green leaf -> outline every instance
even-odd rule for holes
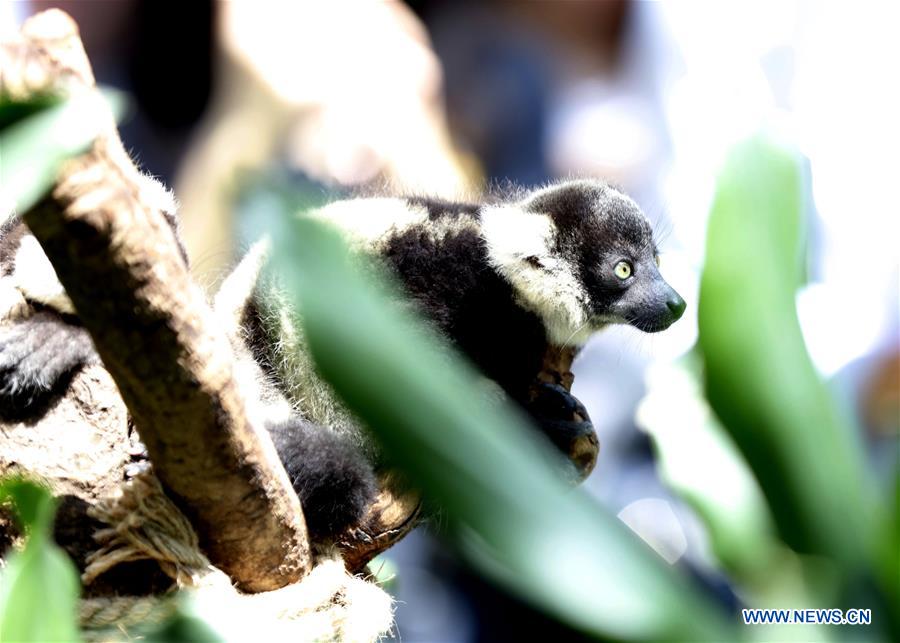
[[[26,118],[49,108],[60,104],[63,100],[60,96],[49,94],[34,95],[25,101],[15,101],[9,100],[5,95],[0,94],[0,131]]]
[[[86,150],[94,139],[108,126],[111,107],[115,114],[121,113],[124,102],[120,93],[106,90],[101,94],[94,92],[86,93],[60,103],[43,96],[28,102],[0,101],[0,115],[5,125],[0,131],[0,225],[14,212],[25,212],[51,188],[62,164],[65,160]]]
[[[637,422],[652,438],[657,458],[660,477],[693,507],[705,524],[717,559],[735,576],[745,579],[756,576],[760,568],[767,567],[777,548],[774,525],[767,505],[754,475],[713,413],[703,395],[696,354],[692,354],[673,364],[659,364],[647,372],[647,392],[637,411]],[[702,457],[705,464],[697,467],[697,460]]]
[[[762,138],[738,146],[731,154],[719,181],[708,229],[706,262],[702,277],[699,311],[700,343],[705,364],[706,396],[733,438],[758,478],[783,538],[798,551],[830,555],[850,570],[859,570],[873,542],[872,488],[865,476],[860,445],[816,373],[805,348],[795,309],[795,294],[804,273],[801,172],[797,156]]]
[[[223,624],[227,623],[230,616],[224,613],[219,614],[215,613],[205,615],[198,612],[195,602],[191,597],[181,597],[177,605],[176,612],[162,624],[155,626],[140,628],[138,638],[149,643],[172,643],[176,642],[207,643],[217,643],[228,640],[241,640],[238,638],[230,639],[224,635],[220,629]],[[256,632],[260,634],[267,630],[268,623],[258,623]],[[261,636],[259,640],[267,640]]]
[[[21,477],[16,476],[4,479],[0,485],[0,503],[11,503],[19,526],[42,537],[50,532],[55,508],[55,503],[53,498],[46,488]]]
[[[76,641],[80,638],[76,623],[77,605],[80,588],[77,572],[71,560],[52,540],[51,533],[54,501],[47,489],[15,477],[0,485],[0,502],[12,501],[19,519],[28,532],[28,539],[23,550],[10,555],[5,568],[0,573],[0,641]]]
[[[696,351],[672,364],[659,363],[647,372],[647,392],[637,411],[636,421],[653,439],[661,479],[693,508],[706,527],[716,560],[728,573],[731,586],[747,607],[768,608],[815,608],[824,604],[834,604],[837,593],[834,574],[823,573],[820,558],[798,556],[777,539],[773,520],[755,476],[703,396],[699,357]],[[761,628],[759,632],[764,640],[830,640],[824,626],[791,624]]]
[[[440,345],[439,341],[396,304],[396,292],[382,281],[362,280],[360,267],[379,273],[374,266],[350,260],[337,234],[311,219],[291,220],[283,218],[270,222],[278,270],[302,311],[305,336],[319,370],[349,406],[377,435],[386,452],[412,476],[428,497],[440,505],[459,546],[483,571],[554,615],[591,634],[629,638],[733,638],[734,633],[682,577],[672,571],[626,528],[581,491],[568,488],[547,464],[556,458],[537,444],[519,418],[505,407],[488,403],[475,385],[481,376]]]

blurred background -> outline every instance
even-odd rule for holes
[[[602,452],[586,488],[671,565],[685,569],[714,600],[731,610],[745,602],[714,556],[705,524],[673,490],[673,473],[660,466],[659,397],[679,390],[684,408],[668,407],[668,422],[688,434],[691,390],[675,386],[698,336],[697,304],[715,182],[726,153],[735,143],[762,129],[801,152],[805,166],[806,281],[795,301],[807,351],[863,447],[867,466],[882,494],[893,493],[900,457],[900,315],[898,311],[900,212],[892,187],[898,174],[900,87],[897,82],[899,7],[893,3],[761,2],[532,2],[421,0],[407,2],[195,2],[174,4],[132,0],[21,2],[0,4],[4,33],[35,11],[60,6],[76,19],[99,82],[124,89],[134,97],[133,115],[122,126],[122,138],[144,169],[172,187],[182,204],[183,228],[197,278],[212,287],[247,246],[233,215],[240,193],[255,182],[301,187],[318,199],[364,187],[468,199],[508,182],[532,186],[568,176],[597,176],[617,183],[636,199],[652,220],[662,252],[662,273],[689,303],[684,319],[664,334],[649,336],[630,328],[611,328],[592,339],[576,361],[574,393],[586,404],[599,434]],[[422,527],[387,553],[385,565],[396,572],[398,641],[496,641],[529,636],[576,639],[580,636],[486,582]],[[734,492],[734,504],[759,492],[751,478],[734,482],[729,460],[699,446],[686,461]]]

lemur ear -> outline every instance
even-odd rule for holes
[[[520,208],[511,206],[486,207],[481,214],[481,227],[487,246],[490,264],[502,271],[515,271],[523,269],[523,261],[536,269],[546,269],[551,255],[552,240],[555,233],[553,222],[546,215],[527,212],[523,212]]]

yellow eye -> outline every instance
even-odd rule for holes
[[[614,271],[617,277],[623,280],[627,279],[631,276],[632,272],[632,266],[626,261],[620,261],[615,265]]]
[[[654,256],[656,266],[659,267],[660,265],[660,257],[659,255],[655,255],[655,258]]]

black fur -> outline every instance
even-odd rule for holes
[[[89,334],[78,322],[77,318],[29,301],[32,311],[28,318],[0,325],[0,418],[11,421],[40,416],[58,395],[64,392],[73,375],[83,366],[100,361]],[[11,217],[0,228],[0,277],[7,277],[13,274],[15,267],[15,255],[23,239],[31,234],[21,217]]]
[[[551,442],[568,455],[575,440],[594,433],[585,407],[563,387],[553,385],[535,386],[549,342],[542,318],[522,305],[511,284],[491,266],[487,245],[479,229],[481,205],[409,196],[405,203],[427,210],[428,222],[399,229],[380,241],[379,252],[420,310],[448,340],[529,413]],[[574,267],[597,315],[615,314],[640,323],[639,314],[647,315],[646,331],[671,323],[671,314],[665,305],[668,287],[655,269],[655,250],[649,225],[637,206],[600,184],[583,182],[561,185],[530,201],[528,208],[551,217],[559,233],[551,250]],[[314,431],[303,423],[292,423],[290,428],[276,430],[276,445],[306,508],[308,504],[315,524],[311,527],[318,535],[333,534],[360,518],[366,486],[360,476],[371,475],[370,468],[346,453],[347,444],[330,453],[336,436],[327,431]],[[629,259],[639,277],[624,281],[614,276],[615,262]],[[468,217],[473,225],[435,226],[440,222],[463,223]]]
[[[477,229],[480,205],[409,196],[406,203],[427,208],[430,223],[404,229],[387,239],[382,253],[425,315],[487,375],[498,382],[514,399],[520,400],[540,366],[548,342],[541,318],[519,305],[511,285],[489,266],[487,248]],[[527,211],[550,216],[558,232],[551,250],[573,266],[590,299],[591,313],[599,320],[615,316],[647,331],[662,330],[680,316],[684,303],[660,276],[656,267],[657,252],[649,223],[636,205],[601,182],[580,181],[560,184],[525,202]],[[472,217],[477,224],[435,240],[430,227],[439,218]],[[614,266],[623,259],[633,266],[633,277],[624,281],[615,276]]]
[[[525,402],[528,387],[541,367],[548,340],[543,325],[537,315],[516,304],[514,293],[509,283],[487,265],[487,251],[484,241],[475,230],[465,229],[435,242],[426,227],[413,226],[388,239],[383,255],[398,275],[407,292],[423,312],[441,331],[489,377],[494,380],[517,401]]]
[[[598,213],[596,204],[603,196],[600,187],[593,189],[581,185],[573,186],[561,186],[532,201],[529,207],[532,211],[549,214],[559,230],[566,231],[557,238],[555,250],[578,266],[579,276],[591,296],[591,302],[598,315],[607,312],[628,287],[606,268],[621,259],[630,259],[642,255],[647,247],[652,247],[652,231],[640,211],[630,211],[625,203],[613,199],[608,202],[606,211]],[[595,243],[584,243],[584,239],[594,239]]]
[[[555,387],[553,392],[531,400],[531,391],[549,345],[543,323],[536,314],[518,305],[512,288],[506,280],[487,266],[487,251],[484,241],[475,230],[466,229],[436,241],[424,227],[413,226],[389,239],[383,254],[399,277],[408,295],[417,303],[420,310],[440,331],[488,377],[496,382],[531,418],[544,435],[564,454],[570,453],[572,442],[582,435],[593,432],[593,426],[582,404],[562,387]]]
[[[0,326],[0,419],[12,420],[42,414],[55,396],[65,390],[72,376],[83,366],[100,361],[89,334],[79,323],[77,317],[65,314],[34,302],[28,302],[35,313],[26,319]],[[24,237],[31,234],[25,222],[18,215],[8,219],[0,228],[0,278],[12,275],[15,269],[15,255]],[[172,213],[163,213],[173,232],[180,255],[187,265],[187,253],[178,231],[178,221]]]
[[[481,206],[478,204],[459,202],[454,202],[442,199],[420,196],[406,197],[406,202],[411,206],[418,206],[426,208],[428,212],[430,220],[434,220],[444,216],[477,216]]]
[[[286,422],[267,427],[293,486],[301,501],[309,533],[314,541],[333,540],[350,527],[359,523],[375,497],[377,486],[372,467],[355,446],[332,431],[295,418]]]
[[[71,376],[82,366],[99,361],[89,334],[71,318],[48,311],[37,311],[27,319],[0,328],[0,418],[11,420],[42,413],[55,395],[65,389]]]
[[[518,295],[508,281],[490,266],[486,244],[478,230],[481,206],[412,196],[406,203],[427,208],[430,222],[397,231],[384,242],[382,254],[425,316],[486,375],[498,383],[512,399],[520,403],[555,445],[565,452],[574,437],[593,431],[583,404],[559,386],[534,398],[535,382],[548,346],[547,332],[539,316],[518,303]],[[517,195],[525,210],[521,216],[549,215],[557,232],[550,251],[571,265],[589,298],[591,323],[598,328],[612,319],[628,322],[645,331],[662,330],[679,317],[685,304],[660,276],[656,267],[657,251],[649,224],[637,205],[601,182],[581,181],[557,185],[532,197]],[[457,219],[465,216],[473,218],[473,224],[440,237],[433,234],[434,223],[443,218]],[[615,276],[614,266],[624,259],[633,267],[633,277],[623,280]],[[538,257],[523,257],[536,271],[542,268]]]

